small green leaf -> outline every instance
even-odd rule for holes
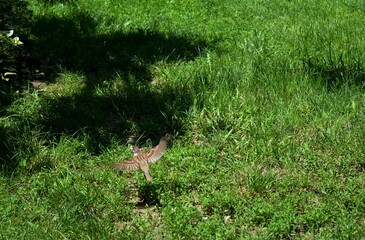
[[[14,36],[13,41],[16,46],[21,45],[24,43],[20,41],[19,38],[20,37],[15,37]]]

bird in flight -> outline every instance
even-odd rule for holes
[[[131,159],[118,163],[111,164],[111,166],[120,170],[125,171],[131,171],[139,169],[143,172],[145,176],[147,181],[150,182],[152,181],[152,178],[149,172],[149,165],[150,163],[154,163],[160,159],[164,153],[165,152],[170,135],[166,134],[165,136],[161,138],[158,145],[152,149],[145,153],[141,153],[143,152],[137,147],[136,146],[132,147],[132,148],[134,155]]]

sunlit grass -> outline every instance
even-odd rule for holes
[[[34,14],[33,38],[34,54],[51,70],[45,89],[25,89],[12,104],[2,110],[0,121],[1,150],[0,213],[0,237],[7,239],[27,238],[42,239],[68,238],[177,239],[189,238],[202,239],[216,238],[221,239],[253,238],[259,239],[297,238],[312,239],[365,238],[365,161],[363,140],[365,136],[364,53],[363,2],[354,0],[347,4],[341,1],[153,1],[62,1],[31,0],[29,5]],[[125,173],[109,168],[108,164],[132,157],[129,138],[136,137],[135,143],[144,149],[151,147],[166,132],[172,133],[174,140],[161,160],[150,166],[153,183],[146,183],[142,172]]]

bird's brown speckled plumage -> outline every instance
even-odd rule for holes
[[[156,147],[145,153],[142,153],[141,150],[137,147],[133,147],[132,149],[134,153],[134,157],[128,160],[118,163],[111,164],[111,166],[120,170],[125,171],[131,171],[139,169],[142,170],[145,176],[147,181],[152,181],[152,178],[149,172],[149,164],[157,162],[162,156],[166,150],[167,144],[170,136],[167,133],[165,136],[160,139],[159,143]]]

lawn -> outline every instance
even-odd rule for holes
[[[365,6],[362,0],[254,1],[176,0],[136,1],[124,0],[28,0],[32,15],[30,40],[23,39],[24,45],[31,46],[32,57],[39,60],[38,78],[24,84],[24,88],[12,94],[11,101],[0,105],[0,194],[0,239],[346,239],[365,239]],[[149,166],[153,181],[147,183],[141,171],[122,172],[108,166],[132,157],[131,145],[137,145],[146,151],[166,133],[173,135],[167,151],[158,163]]]

